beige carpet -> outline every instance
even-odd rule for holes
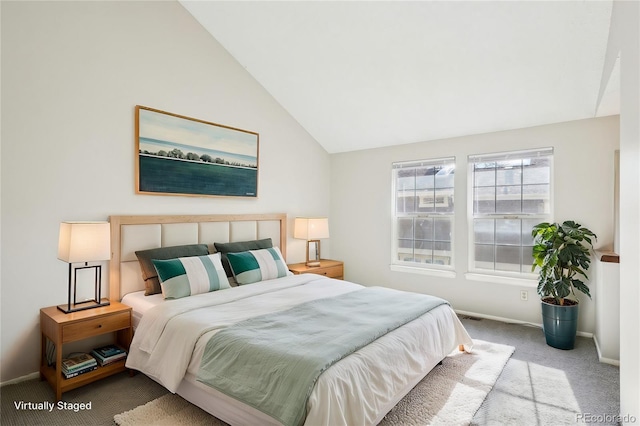
[[[432,425],[468,425],[496,381],[514,350],[511,346],[496,344],[479,340],[474,340],[473,354],[454,352],[430,373],[387,414],[379,426]],[[168,394],[132,410],[114,416],[114,420],[118,426],[162,425],[185,426],[211,425],[216,426],[225,424],[176,395]]]

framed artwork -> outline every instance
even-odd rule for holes
[[[160,195],[212,196],[257,197],[258,181],[259,133],[252,132],[137,105],[135,110],[136,120],[136,193]]]

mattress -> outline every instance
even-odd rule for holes
[[[375,341],[334,364],[319,377],[307,403],[307,425],[328,425],[377,424],[387,412],[441,360],[460,345],[470,349],[473,342],[449,305],[442,305]],[[157,341],[136,334],[127,363],[128,367],[140,370],[161,384],[229,424],[279,424],[266,415],[197,381],[196,376],[206,343],[221,327],[266,312],[283,309],[300,301],[332,296],[362,288],[357,284],[309,274],[283,278],[237,288],[248,295],[236,300],[232,289],[214,293],[226,293],[207,297],[223,297],[214,316],[218,324],[209,327],[196,338],[190,339],[181,333],[164,347],[160,337]],[[169,328],[156,319],[159,311],[176,308],[178,304],[169,306],[161,299],[146,300],[149,296],[133,295],[122,303],[131,302],[135,318],[148,314],[147,322],[155,326],[142,327],[149,336]],[[189,357],[183,370],[174,366],[181,357],[167,352],[186,345]],[[171,360],[150,356],[139,348],[155,347],[158,354],[166,355]],[[197,322],[202,321],[196,309],[184,308],[185,317],[194,316]],[[190,297],[192,303],[198,302],[199,295]],[[270,291],[280,285],[282,290]],[[175,373],[166,372],[177,368]]]
[[[125,295],[121,302],[126,305],[132,307],[132,319],[134,330],[136,329],[143,315],[150,309],[157,305],[166,302],[163,298],[162,294],[157,294],[145,296],[145,291],[137,291]]]

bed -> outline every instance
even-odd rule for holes
[[[213,243],[226,243],[270,239],[286,260],[287,214],[260,214],[253,215],[123,216],[111,216],[112,260],[110,264],[110,297],[132,306],[135,336],[130,349],[127,366],[140,371],[174,392],[218,418],[232,425],[261,424],[283,424],[282,418],[266,414],[250,402],[239,400],[199,380],[200,366],[208,343],[224,330],[264,316],[290,312],[301,304],[329,301],[361,294],[370,289],[358,284],[312,274],[290,275],[168,301],[158,294],[144,296],[145,285],[136,251],[189,244],[207,244],[210,253],[216,252]],[[302,423],[309,425],[375,425],[432,369],[447,355],[458,348],[470,350],[473,342],[450,306],[441,304],[357,349],[331,365],[317,377],[306,401]],[[346,321],[344,331],[351,325]]]

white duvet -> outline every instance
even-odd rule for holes
[[[297,304],[316,299],[335,296],[359,289],[361,285],[312,274],[302,274],[164,302],[146,312],[138,325],[125,366],[144,373],[175,393],[186,374],[192,377],[197,374],[204,347],[211,336],[229,325],[256,316],[287,309]],[[450,306],[443,305],[370,344],[333,365],[320,376],[307,403],[307,425],[374,425],[432,368],[459,345],[471,349],[472,341]]]

